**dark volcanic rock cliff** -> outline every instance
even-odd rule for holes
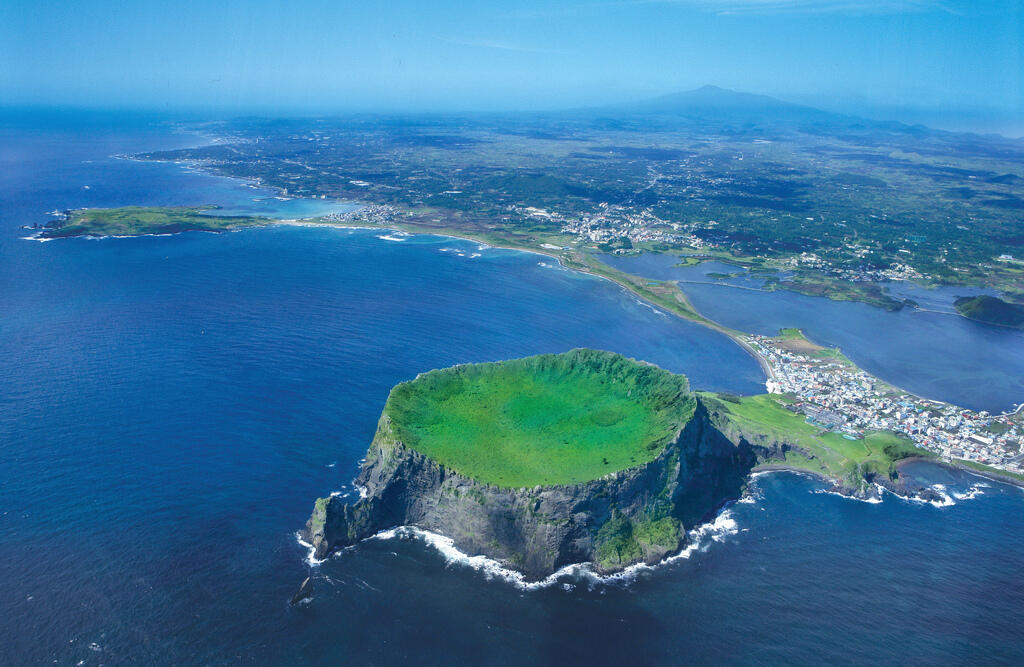
[[[713,513],[724,501],[740,496],[749,472],[759,461],[758,450],[744,439],[720,431],[703,405],[698,404],[695,415],[658,457],[647,463],[580,484],[523,488],[505,488],[484,484],[452,471],[395,440],[388,415],[383,416],[357,482],[365,491],[365,497],[351,505],[336,497],[319,499],[304,531],[304,539],[313,545],[317,558],[391,527],[411,525],[447,536],[463,552],[487,555],[523,572],[528,578],[541,578],[570,563],[592,562],[598,571],[611,572],[640,561],[653,563],[678,550],[685,539],[685,529]]]

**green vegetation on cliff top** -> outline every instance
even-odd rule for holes
[[[1007,480],[1014,480],[1020,483],[1024,483],[1024,475],[1010,471],[986,465],[979,462],[966,460],[957,460],[953,465],[959,467],[977,471],[984,474]]]
[[[892,475],[896,461],[912,456],[932,457],[931,453],[916,447],[909,439],[890,432],[871,432],[861,439],[853,440],[808,423],[803,415],[786,409],[783,404],[786,400],[774,395],[761,395],[746,397],[729,396],[702,392],[699,397],[709,409],[718,413],[738,429],[751,443],[780,442],[792,447],[786,454],[786,459],[773,462],[835,479],[855,487],[859,485],[866,474]]]
[[[393,388],[383,412],[391,419],[391,437],[459,473],[482,482],[509,488],[578,483],[649,462],[658,456],[692,417],[696,404],[685,377],[608,352],[589,350],[575,350],[560,355],[550,354],[492,363],[464,365],[429,372]]]
[[[187,231],[223,231],[243,226],[266,225],[270,219],[245,216],[221,216],[209,214],[217,208],[212,206],[192,207],[133,207],[97,209],[81,209],[72,211],[67,219],[49,222],[40,234],[40,238],[56,238],[80,236],[133,236],[147,234],[166,234]]]

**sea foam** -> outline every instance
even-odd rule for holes
[[[723,542],[726,538],[739,532],[738,526],[727,506],[710,522],[700,525],[688,532],[686,546],[679,552],[654,565],[639,563],[608,575],[602,575],[594,571],[591,563],[580,563],[567,565],[541,580],[531,582],[522,573],[506,567],[497,560],[481,555],[469,555],[459,550],[452,539],[414,526],[403,526],[383,531],[367,539],[416,539],[433,548],[441,554],[449,565],[465,566],[481,573],[489,580],[500,580],[510,584],[521,590],[537,590],[557,585],[566,590],[572,590],[572,580],[592,585],[599,584],[629,583],[642,573],[652,571],[667,564],[690,558],[693,554],[705,552],[712,544]]]

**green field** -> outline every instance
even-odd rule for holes
[[[1017,305],[989,295],[981,295],[973,297],[962,297],[955,300],[954,306],[961,315],[967,318],[991,324],[1013,328],[1024,329],[1024,306]]]
[[[772,395],[737,397],[701,393],[700,398],[712,409],[717,411],[736,427],[752,442],[776,441],[785,443],[799,449],[787,451],[786,458],[776,463],[834,478],[856,487],[867,473],[891,475],[896,461],[912,456],[933,456],[928,452],[918,448],[908,439],[890,432],[873,432],[858,440],[852,440],[807,423],[803,415],[789,411],[779,403],[780,398]]]
[[[696,406],[685,377],[608,352],[577,349],[561,355],[544,355],[494,363],[463,365],[424,374],[393,389],[385,407],[394,439],[467,477],[504,487],[518,487],[579,483],[655,459],[691,418]]]
[[[200,207],[126,207],[103,209],[80,209],[71,212],[69,219],[50,222],[40,234],[40,238],[59,238],[79,236],[132,236],[146,234],[165,234],[196,230],[209,231],[223,231],[243,226],[265,225],[271,221],[264,218],[240,216],[216,216],[205,213],[217,207],[204,206]]]

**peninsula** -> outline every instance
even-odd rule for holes
[[[391,527],[411,525],[449,537],[461,551],[489,556],[538,580],[569,564],[588,563],[599,573],[613,572],[638,562],[655,563],[681,549],[688,529],[708,518],[724,503],[741,495],[751,471],[781,467],[809,472],[832,481],[835,491],[862,497],[877,495],[877,484],[908,496],[920,490],[904,486],[895,463],[905,457],[927,455],[906,439],[890,434],[873,434],[858,443],[811,426],[767,396],[744,398],[690,391],[686,377],[609,352],[579,349],[564,353],[430,371],[392,389],[357,481],[362,498],[351,505],[336,495],[319,499],[302,534],[318,559]]]
[[[661,309],[720,332],[748,351],[760,364],[768,380],[767,391],[777,395],[773,404],[800,413],[826,429],[858,440],[873,432],[895,432],[910,439],[919,447],[958,465],[1021,483],[1024,457],[1020,452],[1024,404],[1007,414],[989,415],[909,394],[863,371],[838,351],[814,344],[795,329],[783,329],[778,337],[747,334],[706,318],[693,307],[677,280],[655,280],[627,273],[601,261],[598,256],[582,248],[541,243],[534,237],[509,237],[493,233],[464,234],[458,229],[411,224],[390,206],[368,205],[353,211],[302,221],[303,225],[361,226],[414,233],[431,233],[459,236],[483,243],[551,256],[567,268],[607,279]],[[291,224],[295,221],[211,215],[216,206],[182,208],[136,207],[71,210],[36,233],[43,238],[63,236],[123,236],[195,230],[224,231],[242,227]],[[962,315],[1006,326],[1018,321],[1019,307],[994,297],[960,298],[956,304]],[[551,242],[557,238],[540,236]]]
[[[905,436],[917,446],[948,461],[1021,484],[1024,459],[1019,450],[1024,404],[1008,414],[988,415],[915,396],[866,373],[836,350],[815,345],[795,329],[783,329],[777,337],[748,334],[731,329],[698,314],[677,281],[659,281],[629,274],[606,263],[585,249],[536,243],[538,239],[509,237],[485,233],[461,236],[481,243],[547,255],[569,268],[610,281],[672,314],[723,333],[752,354],[766,375],[768,392],[776,394],[773,405],[802,414],[827,430],[859,440],[871,431],[891,431]],[[43,239],[77,236],[129,236],[191,231],[222,232],[245,226],[260,226],[291,221],[266,218],[211,215],[217,207],[133,207],[68,211],[36,233]],[[425,227],[405,220],[388,206],[368,205],[352,211],[301,221],[309,225],[367,226],[416,234],[439,234],[459,237],[461,232],[448,227]],[[962,316],[1011,327],[1020,314],[1016,305],[988,296],[958,298],[956,305]]]

